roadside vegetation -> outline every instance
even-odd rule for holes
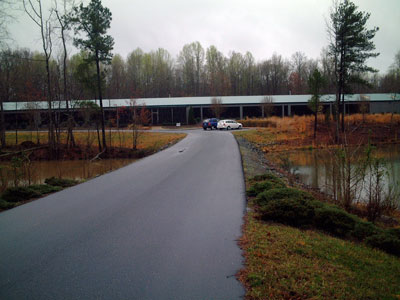
[[[260,164],[260,161],[266,162],[263,152],[256,148],[252,149],[249,142],[241,136],[254,136],[253,129],[246,132],[235,133],[240,147],[245,175],[248,200],[248,210],[243,227],[243,235],[239,243],[244,252],[246,266],[236,275],[246,288],[246,299],[397,299],[400,295],[400,229],[385,229],[347,212],[339,207],[315,197],[310,193],[290,186],[288,178],[271,166]],[[274,135],[270,133],[269,141]]]
[[[254,127],[256,130],[245,131],[238,133],[259,147],[265,152],[274,151],[282,151],[303,149],[336,147],[334,117],[329,115],[318,114],[318,129],[316,133],[316,140],[313,136],[314,116],[273,117],[258,119],[257,118],[240,120],[244,127]],[[345,137],[345,141],[347,145],[367,144],[369,140],[373,144],[392,143],[396,143],[400,142],[400,114],[358,114],[346,115],[344,119],[346,128]]]
[[[0,211],[12,208],[25,203],[31,200],[56,192],[60,191],[65,188],[70,187],[79,183],[79,181],[70,179],[64,179],[52,177],[46,179],[44,184],[33,185],[23,186],[18,186],[6,188],[0,195]]]

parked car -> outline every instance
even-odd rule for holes
[[[210,118],[212,119],[207,119],[203,120],[203,129],[206,130],[209,128],[211,129],[211,130],[215,128],[216,130],[217,128],[217,124],[218,126],[219,119],[215,118]]]
[[[241,129],[243,127],[241,123],[239,123],[234,120],[220,120],[217,125],[217,128],[221,130],[224,129],[228,130],[233,129]]]

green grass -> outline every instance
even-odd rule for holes
[[[340,239],[314,229],[300,229],[263,220],[260,204],[256,202],[256,198],[250,198],[248,204],[250,209],[246,216],[240,243],[245,259],[244,268],[238,273],[238,277],[246,288],[246,299],[400,299],[400,258],[370,247],[363,243]],[[261,176],[255,178],[251,176],[262,174],[255,168],[249,167],[256,164],[258,160],[239,141],[247,186],[249,190],[257,181],[270,180]],[[352,232],[352,237],[362,240],[376,231],[376,227],[369,223],[359,221]],[[400,236],[400,229],[391,229],[390,235]]]
[[[241,244],[246,257],[245,268],[240,274],[240,278],[247,288],[246,299],[380,299],[399,299],[395,297],[400,295],[400,259],[396,257],[360,244],[332,237],[322,233],[310,230],[303,230],[278,224],[263,222],[257,219],[255,212],[249,212],[244,226]]]

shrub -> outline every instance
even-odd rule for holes
[[[302,203],[307,202],[311,202],[309,201],[316,202],[313,204],[318,206],[317,202],[314,197],[310,194],[306,192],[299,190],[291,188],[273,188],[275,189],[268,190],[261,193],[257,195],[256,202],[258,204],[261,206],[265,205],[272,200],[276,200],[291,199],[302,202]],[[321,207],[322,205],[323,204],[319,202]]]
[[[14,207],[14,203],[10,203],[2,199],[0,199],[0,209],[9,209]]]
[[[52,186],[67,187],[73,186],[73,185],[77,184],[78,181],[70,179],[64,179],[53,177],[45,179],[45,183]]]
[[[47,194],[55,192],[62,190],[62,187],[60,186],[54,186],[46,184],[42,184],[40,185],[33,185],[29,186],[29,188],[37,192],[41,195]]]
[[[315,209],[315,217],[314,221],[316,227],[326,231],[332,234],[343,237],[349,235],[351,231],[353,231],[358,220],[355,216],[351,215],[343,210],[338,208],[326,205],[326,206]]]
[[[316,201],[299,201],[298,199],[288,198],[282,199],[273,199],[269,200],[267,204],[260,208],[261,213],[263,218],[283,223],[289,225],[298,227],[310,225],[313,223],[314,213],[315,209],[314,202]]]
[[[247,195],[252,197],[256,196],[260,193],[264,191],[276,188],[285,188],[285,184],[280,180],[273,181],[265,180],[266,181],[257,182],[253,185],[246,191]]]
[[[255,181],[263,181],[267,180],[270,181],[279,182],[283,184],[284,184],[282,180],[276,176],[271,173],[264,173],[264,174],[253,176],[255,177],[250,178],[250,181],[254,182]]]
[[[400,256],[400,239],[386,231],[366,238],[366,243],[371,246],[382,250],[388,253],[393,254],[397,256]]]
[[[355,224],[354,228],[351,232],[351,236],[359,240],[363,240],[366,238],[382,232],[382,230],[370,222],[369,222],[360,221]]]
[[[3,199],[8,202],[18,202],[31,199],[32,198],[39,197],[41,194],[33,189],[31,189],[28,187],[10,187],[12,188],[7,188],[4,192],[2,196]]]

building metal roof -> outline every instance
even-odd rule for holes
[[[208,96],[206,97],[181,97],[159,98],[141,98],[135,99],[137,106],[156,107],[198,106],[210,106],[212,97]],[[224,105],[231,105],[235,106],[240,105],[256,105],[260,104],[265,95],[261,95],[257,96],[223,96],[219,97]],[[361,96],[370,101],[387,101],[400,100],[400,94],[359,94],[345,95],[345,102],[353,102],[360,101]],[[36,109],[47,109],[48,107],[46,101],[37,101],[35,102],[4,102],[3,105],[5,111],[25,110]],[[311,95],[273,95],[273,104],[293,104],[295,105],[306,104],[311,97]],[[132,100],[130,99],[103,99],[103,107],[107,108],[116,107],[131,106]],[[335,102],[335,94],[331,94],[322,96],[321,100],[325,102]],[[52,103],[54,109],[65,109],[65,101],[56,101]],[[77,107],[81,101],[71,101],[71,108]],[[88,100],[96,103],[99,104],[99,100]]]

